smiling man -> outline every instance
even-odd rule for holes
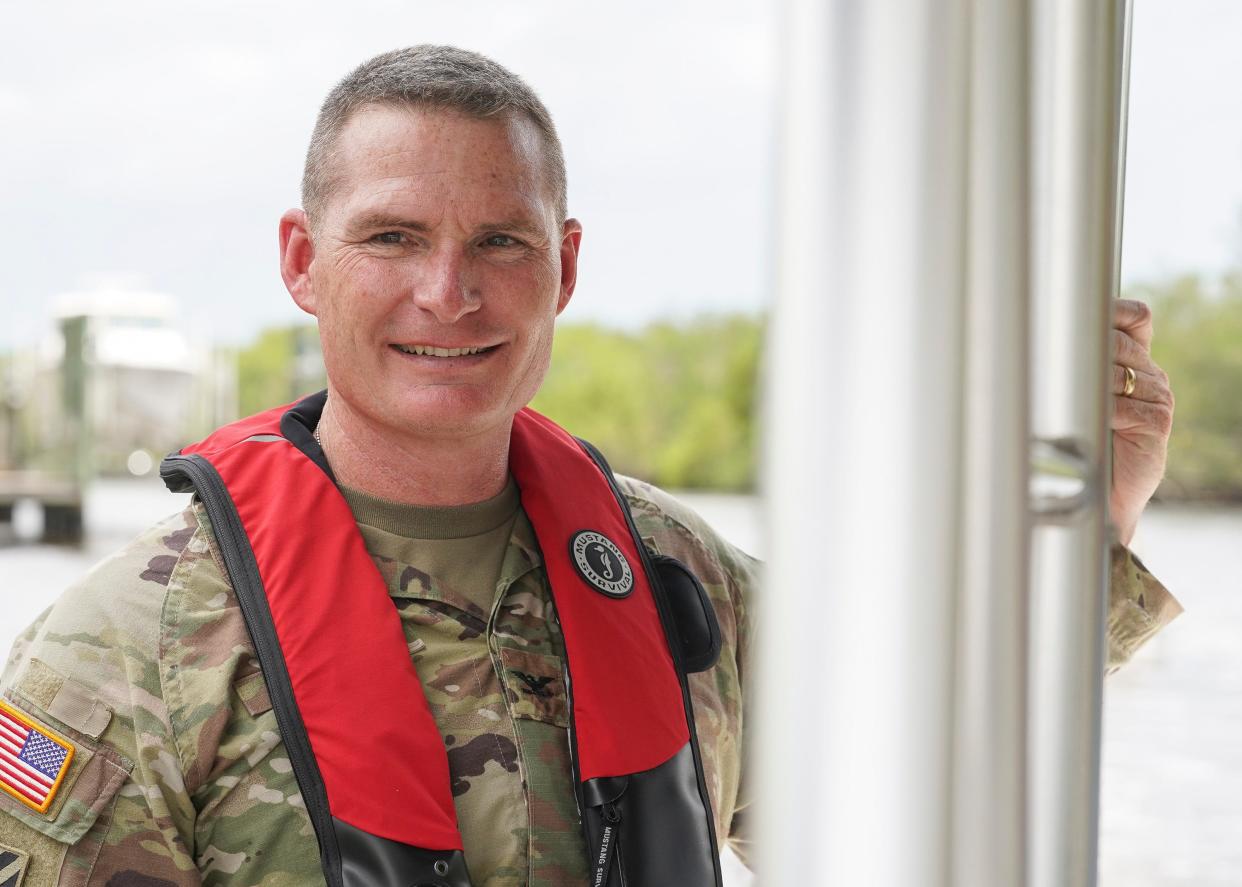
[[[420,46],[376,57],[348,75],[325,100],[306,159],[303,206],[280,219],[281,272],[295,303],[318,319],[329,389],[221,429],[164,461],[168,486],[197,492],[191,505],[95,568],[18,640],[3,676],[0,716],[0,885],[347,885],[558,886],[718,884],[718,851],[727,843],[747,857],[749,792],[742,777],[744,708],[758,566],[664,492],[612,473],[592,448],[526,408],[548,368],[554,322],[573,296],[582,228],[568,213],[562,149],[546,108],[523,82],[485,57],[449,47]],[[1115,384],[1118,475],[1111,502],[1128,536],[1162,471],[1172,397],[1148,353],[1151,320],[1136,303],[1121,303],[1116,334],[1126,340]],[[1117,665],[1178,611],[1176,603],[1120,543],[1113,550],[1110,664]]]
[[[435,108],[397,107],[367,101],[330,117],[340,129],[330,138],[323,123],[314,142],[332,161],[312,155],[305,181],[305,211],[289,210],[281,221],[282,273],[295,302],[318,319],[330,393],[318,431],[339,478],[403,502],[456,505],[499,493],[506,480],[509,429],[513,417],[534,395],[548,368],[554,319],[566,307],[574,290],[581,225],[565,216],[565,179],[559,161],[542,162],[555,133],[544,111],[542,126],[526,114],[479,118]]]

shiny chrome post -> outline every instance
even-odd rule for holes
[[[771,560],[760,622],[759,763],[764,819],[758,858],[761,883],[973,886],[1094,884],[1103,636],[1109,295],[1115,292],[1123,29],[1122,7],[1056,0],[836,3],[787,0],[777,248],[778,282],[765,370],[765,482]]]
[[[1027,713],[1030,521],[1028,507],[1030,251],[1030,0],[982,0],[972,4],[968,190],[970,207],[964,232],[967,261],[961,532],[952,775],[952,872],[949,881],[955,887],[1021,887],[1025,882],[1027,859]]]
[[[852,3],[791,0],[786,5],[777,249],[778,289],[767,348],[765,473],[770,564],[761,607],[758,782],[767,816],[757,851],[761,884],[949,887],[956,615],[963,525],[963,352],[966,346],[969,3],[901,0]]]
[[[1035,85],[1036,107],[1035,271],[1034,408],[1035,458],[1061,469],[1051,471],[1078,484],[1063,494],[1036,494],[1032,508],[1040,522],[1033,538],[1033,627],[1031,759],[1031,887],[1090,887],[1096,883],[1102,690],[1107,599],[1107,492],[1109,488],[1109,339],[1111,300],[1118,288],[1121,192],[1128,49],[1129,10],[1126,0],[1042,0],[1037,4]]]

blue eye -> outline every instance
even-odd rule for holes
[[[388,245],[396,245],[402,243],[403,234],[400,232],[384,232],[374,236],[371,240]]]
[[[506,247],[516,245],[518,242],[513,238],[506,235],[490,235],[485,241],[487,245],[499,247]]]

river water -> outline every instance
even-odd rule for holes
[[[1242,884],[1242,656],[1237,655],[1242,632],[1242,510],[1210,510],[1153,506],[1144,518],[1133,547],[1183,604],[1187,611],[1106,684],[1101,815],[1100,884],[1106,887],[1231,887]],[[7,650],[17,632],[40,613],[70,581],[160,517],[180,508],[186,497],[167,494],[156,480],[99,482],[87,500],[88,541],[80,550],[12,543],[0,546],[0,648]],[[750,552],[761,555],[761,519],[757,500],[750,497],[689,494],[682,496],[726,536]],[[752,881],[740,864],[728,859],[727,887],[743,887]]]

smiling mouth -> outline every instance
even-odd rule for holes
[[[480,355],[493,351],[497,346],[489,346],[448,348],[426,345],[414,345],[392,344],[391,347],[405,354],[419,356],[445,358]]]

